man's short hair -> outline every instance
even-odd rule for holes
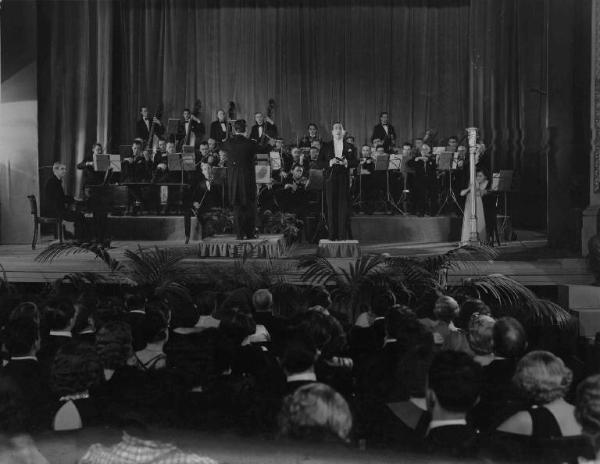
[[[516,359],[520,358],[525,352],[527,345],[527,338],[525,330],[519,321],[511,317],[499,318],[494,326],[493,338],[494,348],[494,353],[499,356],[507,358]]]
[[[324,286],[320,285],[314,285],[309,288],[306,293],[306,297],[308,301],[308,306],[311,307],[316,306],[320,306],[324,308],[328,308],[331,304],[331,297],[330,293]]]
[[[448,411],[464,413],[470,410],[476,402],[479,396],[481,387],[481,366],[474,361],[470,356],[463,352],[453,351],[442,351],[435,356],[429,369],[428,386],[435,394],[439,405]]]
[[[95,147],[100,147],[101,150],[102,148],[102,144],[100,142],[96,142],[92,145],[92,149],[97,148]]]
[[[379,116],[380,118],[384,116],[384,115],[388,115],[390,114],[386,111],[382,111],[384,112],[381,112]]]
[[[269,311],[272,309],[273,301],[273,297],[271,293],[268,289],[260,289],[255,291],[252,297],[252,303],[255,311],[263,312],[265,311]]]
[[[282,366],[289,374],[303,372],[313,367],[317,356],[317,350],[313,343],[308,337],[297,334],[288,339],[285,345],[282,357]]]
[[[246,122],[244,119],[238,119],[240,120],[236,120],[233,125],[236,133],[242,133],[246,132],[247,123]]]
[[[7,350],[11,356],[24,356],[30,353],[34,345],[39,338],[39,329],[38,324],[32,319],[21,318],[17,319],[11,320],[6,324],[6,337],[5,342]]]
[[[142,324],[145,342],[148,343],[155,343],[163,340],[167,337],[168,321],[166,315],[161,311],[154,310],[148,312],[145,317]]]
[[[201,147],[203,146],[207,146],[208,148],[208,141],[202,141],[199,146]]]
[[[141,146],[142,145],[142,141],[139,139],[134,139],[133,143],[132,141],[132,147],[133,145],[137,145]]]
[[[185,108],[184,107],[183,112],[187,112],[191,113],[191,110],[189,108]]]
[[[307,127],[309,127],[307,128],[313,127],[318,130],[318,127],[316,123],[310,122],[312,123],[309,123]]]
[[[60,161],[55,161],[53,164],[53,171],[55,171],[59,169],[61,167],[66,167],[65,163],[64,163]]]

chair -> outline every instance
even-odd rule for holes
[[[38,211],[37,200],[35,195],[28,195],[28,201],[29,199],[31,213],[34,219],[34,231],[32,243],[32,249],[35,250],[38,239],[38,235],[40,230],[41,224],[56,224],[55,238],[59,239],[60,243],[63,243],[63,222],[61,218],[45,217],[39,216]]]

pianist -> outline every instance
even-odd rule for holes
[[[66,174],[66,165],[60,161],[53,164],[53,171],[52,175],[47,181],[44,188],[46,208],[45,216],[59,218],[64,221],[73,222],[75,239],[80,241],[84,240],[85,236],[84,230],[85,226],[83,214],[72,210],[71,206],[74,202],[73,197],[66,195],[64,191],[62,181]]]

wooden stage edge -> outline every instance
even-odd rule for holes
[[[496,261],[472,261],[449,272],[449,285],[458,285],[463,279],[478,275],[503,274],[529,286],[567,285],[589,285],[593,280],[585,259],[567,255],[563,256],[545,252],[546,240],[536,240],[514,242],[499,248],[500,256]],[[3,268],[10,283],[49,283],[70,273],[97,272],[107,277],[111,276],[105,266],[91,254],[72,255],[59,258],[50,263],[37,263],[34,258],[49,244],[45,243],[33,251],[30,245],[0,245],[0,264]],[[139,246],[178,249],[186,255],[186,263],[191,264],[192,272],[200,276],[209,272],[212,266],[232,266],[239,259],[233,258],[199,258],[198,253],[198,241],[185,246],[181,241],[141,242],[115,241],[110,252],[112,257],[122,260],[125,249],[135,250]],[[393,256],[424,256],[444,253],[457,245],[449,242],[415,244],[395,243],[376,244],[372,243],[360,243],[362,254],[375,254],[388,253]],[[252,258],[248,260],[249,265],[265,266],[270,262],[280,277],[292,283],[300,283],[302,270],[298,269],[298,256],[317,252],[317,246],[312,244],[304,244],[275,259]],[[341,269],[347,269],[357,258],[329,258],[332,264]]]

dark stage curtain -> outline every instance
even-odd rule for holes
[[[489,166],[516,170],[523,191],[527,190],[527,209],[540,214],[521,214],[523,225],[545,228],[547,160],[553,157],[547,128],[551,122],[547,87],[560,72],[562,63],[553,59],[552,38],[571,44],[563,49],[569,64],[589,63],[589,34],[580,25],[589,19],[589,0],[581,0],[575,8],[565,8],[563,0],[325,0],[321,1],[229,0],[115,0],[102,2],[53,0],[40,2],[41,43],[40,98],[40,150],[43,161],[65,156],[72,166],[102,133],[93,131],[108,126],[107,140],[115,151],[118,144],[132,141],[139,105],[148,105],[152,113],[161,104],[164,118],[180,117],[183,107],[191,107],[198,98],[202,103],[201,117],[207,129],[218,108],[226,109],[229,101],[237,103],[238,115],[252,121],[254,111],[265,111],[270,97],[277,102],[274,118],[282,136],[289,142],[302,135],[308,122],[315,121],[326,139],[333,121],[341,120],[360,145],[368,138],[381,110],[388,110],[401,142],[422,135],[427,128],[434,128],[443,140],[471,125],[481,128],[481,134],[489,149]],[[585,91],[566,92],[564,87],[589,89],[589,74],[581,73],[555,88],[564,105],[585,100]],[[572,139],[586,139],[579,129],[585,121],[571,113]],[[571,165],[584,179],[587,169],[585,146],[579,147],[582,159]],[[100,117],[96,111],[100,106],[108,111]],[[104,81],[110,70],[111,82]]]
[[[91,148],[91,144],[98,141],[104,145],[110,142],[108,132],[111,114],[113,23],[114,25],[113,5],[112,1],[44,0],[38,2],[38,95],[40,175],[41,188],[52,173],[51,165],[58,160],[65,162],[68,170],[67,177],[64,182],[67,191],[76,197],[80,187],[76,165]]]

